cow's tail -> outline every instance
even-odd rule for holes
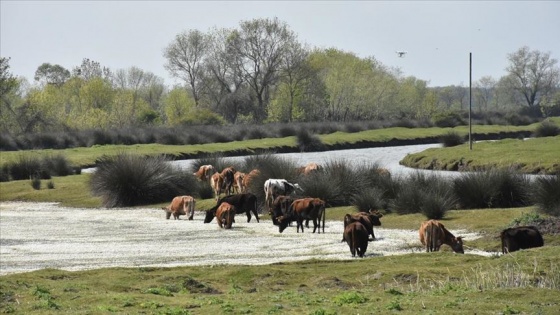
[[[192,202],[191,204],[190,202],[189,216],[189,220],[193,220],[194,216],[196,201],[193,197]]]
[[[424,235],[426,250],[426,252],[428,252],[432,251],[432,224],[428,224],[425,229],[424,231]]]

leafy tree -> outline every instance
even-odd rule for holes
[[[88,58],[84,58],[81,65],[73,69],[72,75],[80,78],[85,81],[89,81],[96,78],[101,78],[110,81],[112,77],[112,73],[108,67],[101,67],[100,63],[89,59]]]
[[[197,107],[201,97],[201,92],[203,88],[202,73],[204,62],[208,55],[209,41],[208,36],[197,30],[190,30],[178,34],[173,41],[167,47],[164,52],[164,56],[167,60],[165,67],[171,74],[172,76],[183,79],[190,89]]]
[[[525,46],[515,52],[508,55],[509,66],[505,69],[509,72],[508,81],[509,87],[521,95],[526,105],[531,109],[537,109],[542,99],[550,94],[559,86],[560,80],[560,69],[556,66],[557,60],[551,57],[550,52],[545,53],[537,50],[530,50],[529,47]]]
[[[35,73],[34,80],[42,84],[48,84],[55,85],[59,87],[63,85],[71,76],[70,71],[61,66],[57,64],[53,65],[49,63],[44,63],[40,66],[39,66]]]
[[[184,88],[180,87],[174,87],[168,94],[164,101],[164,110],[167,124],[172,125],[172,126],[181,124],[188,120],[189,114],[193,111],[196,106],[194,100],[187,92]]]
[[[496,89],[497,81],[490,76],[484,76],[474,83],[474,88],[475,86],[474,93],[477,106],[478,104],[479,111],[488,111],[491,104],[494,99]]]

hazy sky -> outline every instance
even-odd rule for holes
[[[164,68],[163,49],[182,31],[197,29],[205,32],[213,27],[230,28],[238,27],[240,21],[276,17],[285,22],[298,36],[299,41],[313,47],[338,49],[353,52],[360,57],[374,57],[385,65],[400,68],[404,75],[411,75],[430,82],[430,86],[455,85],[469,85],[469,52],[473,53],[473,82],[488,74],[497,79],[504,75],[507,64],[507,55],[524,46],[552,54],[553,58],[560,59],[560,1],[137,1],[21,1],[1,0],[0,53],[1,57],[11,57],[10,65],[12,74],[33,80],[35,70],[43,63],[58,64],[70,70],[80,65],[84,58],[89,58],[114,71],[135,66],[162,77],[169,86],[175,82]],[[404,58],[397,57],[396,50],[408,51]]]

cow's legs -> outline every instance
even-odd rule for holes
[[[247,221],[249,223],[251,219],[251,212],[248,208],[246,211]]]
[[[171,215],[171,213],[172,212],[168,211],[166,213],[166,219],[170,219]]]

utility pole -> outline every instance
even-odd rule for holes
[[[472,107],[472,53],[473,52],[469,53],[469,148],[472,152],[472,121],[471,117]]]

